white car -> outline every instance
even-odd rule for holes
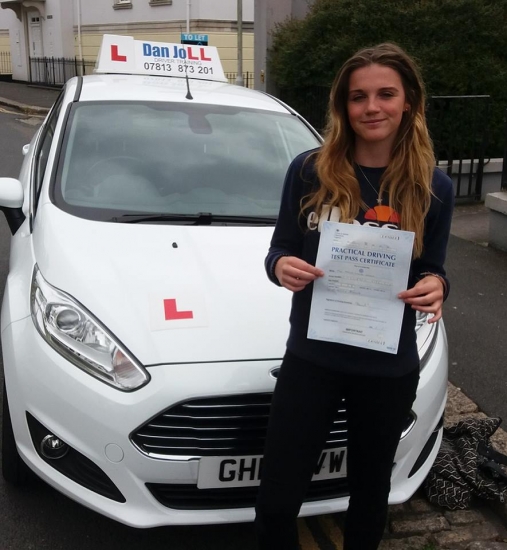
[[[263,263],[275,223],[286,168],[297,153],[319,146],[320,137],[298,114],[272,96],[225,83],[214,49],[136,42],[106,35],[97,74],[70,80],[28,147],[19,179],[0,178],[0,201],[12,231],[10,266],[3,300],[1,329],[5,382],[3,397],[3,476],[14,485],[24,480],[26,467],[67,496],[108,517],[135,527],[251,521],[271,396],[287,338],[291,293],[268,282]],[[422,369],[418,394],[398,449],[392,476],[391,504],[406,501],[422,483],[439,448],[447,378],[447,344],[443,323],[429,325],[422,316],[416,328]],[[345,462],[339,460],[347,446],[346,411],[339,410],[301,515],[312,515],[346,510],[348,501]]]

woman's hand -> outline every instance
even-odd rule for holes
[[[442,281],[437,277],[432,275],[428,275],[416,283],[412,288],[402,292],[397,296],[407,304],[410,304],[415,310],[427,313],[432,313],[434,316],[427,321],[431,323],[437,322],[442,316],[442,310],[444,290]]]
[[[275,274],[281,285],[291,291],[296,292],[303,290],[307,284],[324,275],[323,271],[294,256],[283,256],[276,262],[275,269]]]

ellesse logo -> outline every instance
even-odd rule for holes
[[[362,225],[395,229],[399,229],[400,220],[400,216],[395,210],[388,206],[383,205],[379,205],[367,210],[364,215],[364,224],[357,220],[352,221],[357,225]],[[321,232],[323,221],[340,222],[340,209],[337,207],[330,208],[329,205],[324,205],[322,209],[322,215],[319,217],[316,212],[310,212],[307,219],[307,228],[312,231],[317,230]]]
[[[399,214],[389,206],[379,205],[369,209],[365,214],[365,219],[370,221],[374,221],[388,223],[400,224]]]

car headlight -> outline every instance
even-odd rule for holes
[[[437,338],[440,322],[432,323],[428,323],[428,314],[422,312],[416,311],[416,329],[420,360],[420,370],[422,371],[425,367],[437,341]]]
[[[140,388],[149,381],[149,374],[128,350],[86,309],[69,295],[55,288],[45,281],[37,266],[34,267],[31,288],[31,316],[38,331],[50,346],[76,366],[102,381],[120,390],[131,391]]]

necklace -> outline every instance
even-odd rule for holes
[[[377,203],[380,207],[382,204],[382,198],[379,193],[370,181],[362,169],[360,165],[356,163],[356,164],[360,171],[363,176],[372,189],[373,189],[377,196]]]

